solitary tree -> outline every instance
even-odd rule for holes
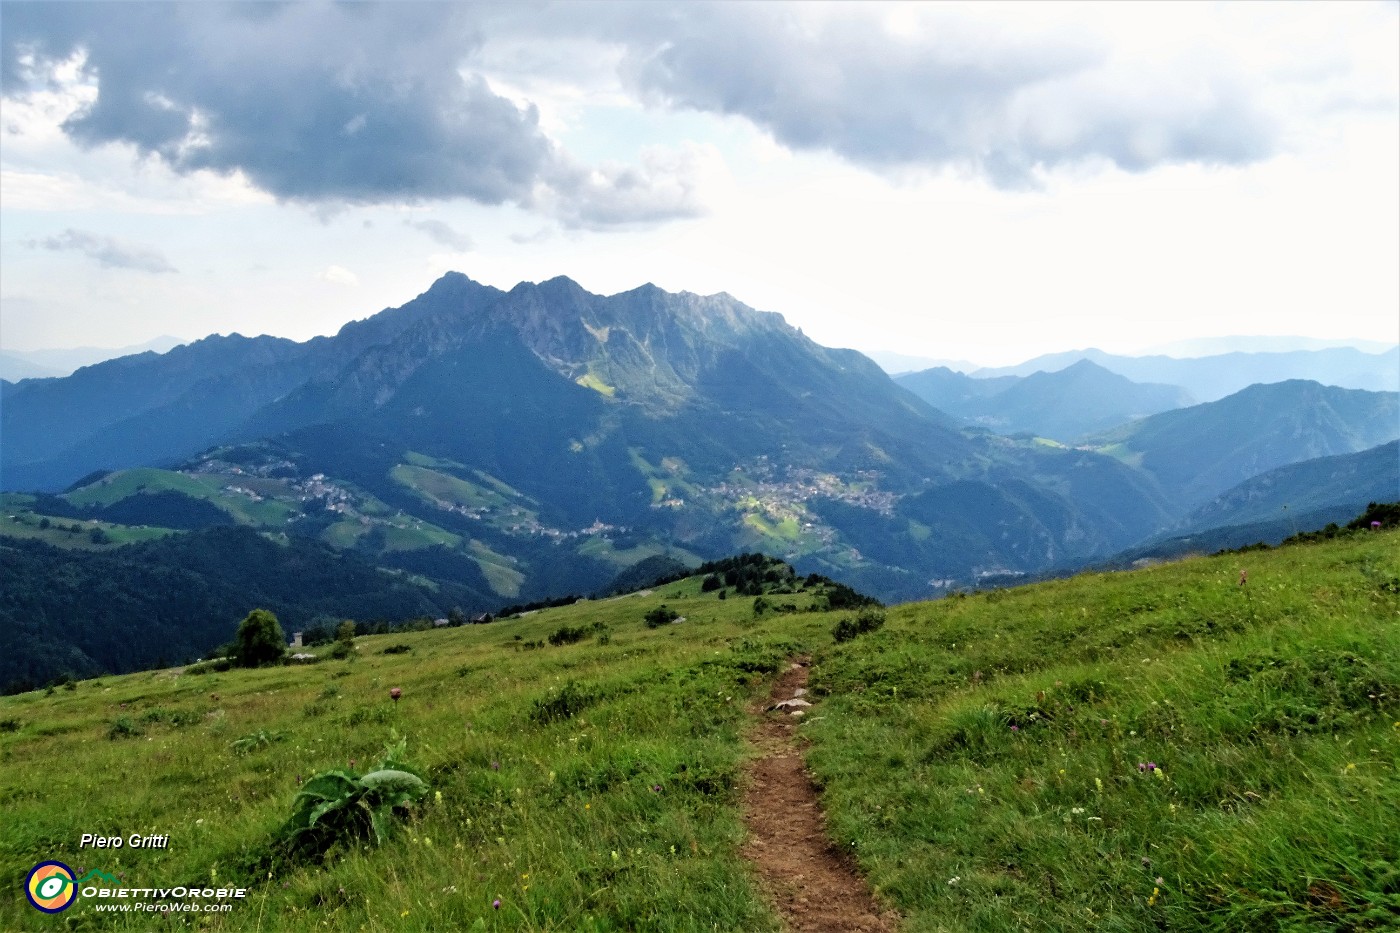
[[[275,615],[267,610],[255,609],[241,622],[236,635],[234,659],[239,666],[256,667],[271,664],[281,660],[286,650],[286,641],[284,633]]]

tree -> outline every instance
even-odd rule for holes
[[[261,609],[255,609],[240,623],[235,640],[235,661],[241,667],[257,667],[272,664],[281,660],[286,650],[286,637],[274,613]]]

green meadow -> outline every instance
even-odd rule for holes
[[[351,656],[307,665],[202,673],[193,668],[108,677],[0,700],[0,908],[0,930],[80,929],[339,930],[776,931],[781,927],[739,851],[745,833],[739,808],[752,706],[793,655],[811,656],[813,708],[799,731],[836,841],[910,931],[1017,930],[1379,930],[1400,927],[1400,545],[1390,530],[889,608],[883,626],[836,626],[855,612],[825,611],[822,591],[785,577],[759,604],[732,589],[703,591],[698,577],[612,600],[588,601],[489,624],[357,638]],[[288,855],[276,840],[300,787],[320,772],[362,773],[399,740],[428,793],[393,820],[383,843],[347,838],[318,857]],[[32,909],[21,892],[30,867],[46,859],[113,874],[130,886],[244,886],[249,894],[226,914],[99,914],[89,898],[52,917]],[[168,849],[78,849],[80,835],[169,834]],[[664,603],[682,620],[649,628],[645,616]]]

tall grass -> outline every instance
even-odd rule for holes
[[[876,887],[905,913],[908,930],[1355,930],[1400,928],[1400,603],[1392,585],[1400,569],[1394,535],[1357,535],[1342,542],[1193,560],[1140,573],[1097,576],[894,609],[883,631],[819,655],[813,686],[830,696],[806,729],[835,836],[854,853]]]

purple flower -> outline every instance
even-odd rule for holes
[[[1147,764],[1139,762],[1137,766],[1138,772],[1144,772],[1147,768]]]
[[[660,784],[656,784],[651,787],[653,792],[658,793],[662,790],[662,786]]]
[[[1010,727],[1010,731],[1015,732],[1019,731],[1019,727],[1016,725],[1011,725]]]
[[[1147,771],[1151,772],[1156,770],[1158,766],[1155,762],[1148,762],[1146,766]]]
[[[501,906],[501,901],[499,898],[495,898],[492,903],[493,909],[499,910]]]

